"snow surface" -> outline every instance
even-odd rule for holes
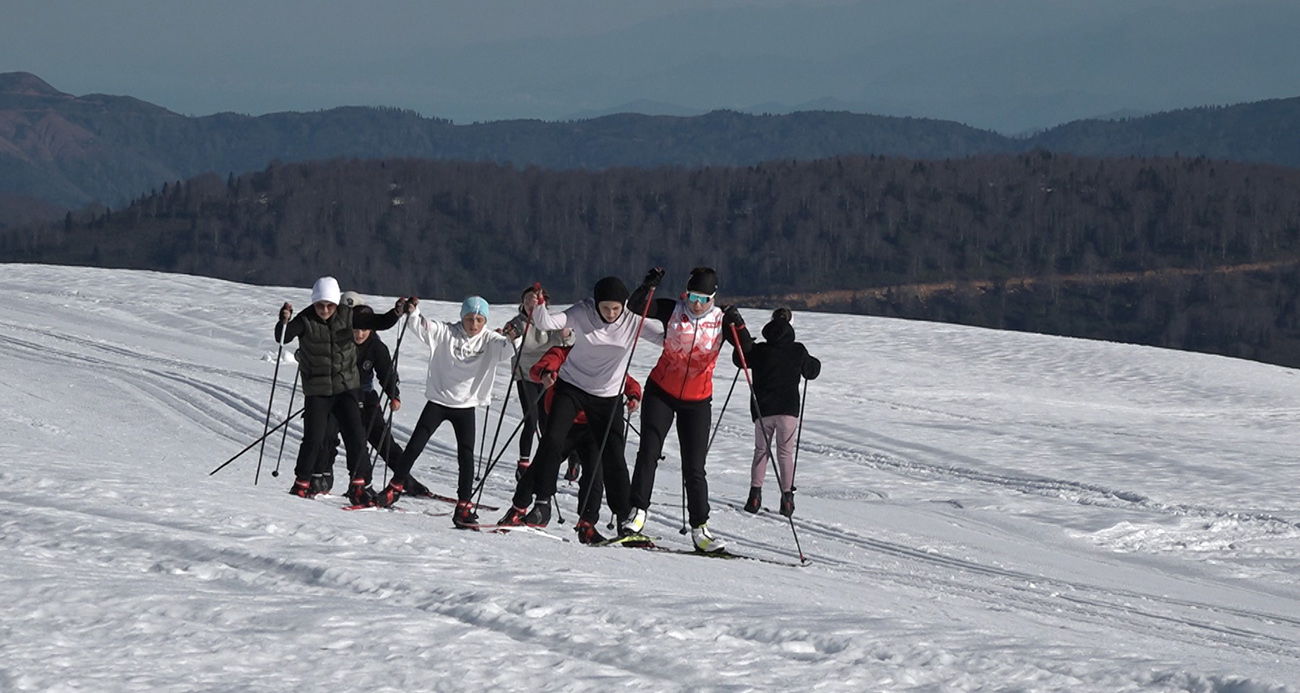
[[[209,472],[261,433],[275,360],[274,316],[281,301],[307,304],[307,288],[270,288],[158,273],[6,264],[0,274],[0,548],[0,691],[598,690],[1047,691],[1295,691],[1300,678],[1300,497],[1296,457],[1300,380],[1292,370],[1225,358],[1106,343],[857,316],[797,313],[794,326],[826,367],[811,387],[799,461],[796,536],[811,564],[801,567],[582,545],[527,533],[498,535],[453,530],[447,503],[403,499],[407,513],[338,511],[339,499],[308,501],[287,496],[299,428],[292,425],[278,479],[271,476],[280,439],[273,436],[255,486],[256,449],[212,477]],[[712,529],[744,554],[798,563],[795,533],[780,515],[742,513],[752,441],[741,378],[711,454]],[[675,441],[670,441],[648,527],[666,545],[683,549]],[[417,474],[439,492],[453,491],[452,434],[444,426],[417,465]],[[413,348],[400,364],[409,399],[395,420],[403,443],[419,413],[424,366]],[[549,533],[570,539],[576,490],[562,483],[564,525],[553,523]],[[513,475],[489,477],[484,501],[505,507]],[[275,399],[276,421],[286,414],[293,368],[285,367]],[[736,371],[727,364],[716,371],[715,418]],[[633,372],[644,378],[658,351],[643,342]],[[425,303],[435,317],[455,319],[455,305]],[[513,396],[503,424],[507,433],[519,419]],[[513,307],[493,306],[492,324],[503,323]],[[755,329],[767,314],[747,310]]]

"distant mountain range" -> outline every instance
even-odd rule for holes
[[[224,177],[262,169],[273,161],[290,162],[347,157],[483,161],[557,169],[678,166],[744,166],[772,160],[810,160],[845,155],[878,155],[919,159],[960,158],[983,154],[1014,154],[1038,148],[1089,156],[1185,156],[1300,166],[1300,97],[1232,106],[1197,108],[1126,119],[1078,121],[1026,137],[1014,138],[948,121],[816,111],[761,116],[722,110],[692,117],[624,113],[566,122],[523,120],[462,125],[393,108],[349,107],[307,113],[287,112],[254,117],[230,113],[191,118],[127,96],[67,95],[28,73],[5,73],[0,76],[0,224],[10,224],[95,202],[115,206],[165,184],[212,171]]]

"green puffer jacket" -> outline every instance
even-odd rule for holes
[[[285,342],[297,338],[302,391],[304,396],[329,396],[336,395],[360,388],[360,377],[356,362],[356,346],[352,332],[353,328],[361,329],[384,330],[396,324],[398,316],[394,310],[380,315],[354,314],[353,308],[340,304],[329,321],[322,321],[311,306],[300,312],[291,319],[281,334],[283,324],[277,323],[275,331],[276,338]]]

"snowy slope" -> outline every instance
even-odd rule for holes
[[[0,543],[0,691],[379,690],[1300,691],[1300,464],[1300,379],[1290,370],[1212,356],[914,322],[805,313],[794,319],[800,337],[826,366],[810,390],[798,476],[797,537],[811,565],[798,567],[578,545],[535,534],[492,535],[453,530],[446,503],[403,499],[404,513],[338,511],[339,500],[304,501],[287,496],[298,427],[292,426],[279,479],[270,476],[280,438],[274,436],[255,486],[256,449],[213,477],[207,473],[261,433],[274,365],[273,316],[284,299],[305,307],[307,288],[274,289],[159,273],[6,265],[0,273]],[[783,517],[742,513],[752,441],[741,378],[708,463],[715,510],[709,526],[746,554],[797,563],[795,534]],[[683,549],[675,439],[661,468],[649,530]],[[420,478],[445,494],[454,488],[451,431],[444,426],[417,465]],[[401,443],[418,417],[425,365],[407,344],[401,366],[409,405],[395,416]],[[504,472],[488,478],[485,502],[505,506],[514,479]],[[563,486],[566,525],[552,524],[554,535],[569,538],[576,488]],[[736,371],[727,364],[717,370],[715,418]],[[285,414],[292,370],[285,367],[275,401],[277,420]],[[657,349],[642,344],[633,375],[646,375]],[[454,305],[426,305],[436,317],[455,319]],[[503,430],[519,421],[512,397]],[[494,305],[493,326],[513,309]],[[756,330],[767,316],[745,311]]]

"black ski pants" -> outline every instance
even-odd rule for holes
[[[609,505],[619,520],[625,519],[629,513],[628,496],[628,474],[625,457],[623,396],[599,397],[561,380],[555,383],[555,393],[536,457],[519,482],[512,500],[515,507],[528,507],[535,498],[551,498],[555,494],[560,465],[564,459],[567,440],[578,412],[585,412],[596,449],[590,453],[593,459],[598,455]],[[587,499],[580,499],[580,511],[588,509]],[[602,438],[606,444],[600,449]]]
[[[309,479],[316,468],[330,428],[329,418],[336,418],[339,433],[343,439],[352,480],[360,478],[369,484],[372,470],[366,446],[365,430],[362,422],[357,389],[338,394],[328,396],[312,395],[304,396],[303,422],[303,440],[299,450],[294,476],[299,480]]]
[[[519,455],[521,459],[531,458],[534,439],[544,431],[548,415],[541,403],[541,399],[544,389],[541,384],[522,379],[516,381],[518,394],[523,412],[523,422],[519,442]]]
[[[390,425],[385,419],[381,408],[375,401],[362,405],[362,422],[367,434],[367,441],[391,469],[400,462],[403,455],[403,448],[392,438]],[[330,415],[326,437],[326,447],[317,461],[315,472],[319,474],[331,473],[336,460],[339,441],[339,426],[337,418]],[[349,478],[356,472],[349,463]]]
[[[599,443],[589,424],[576,424],[570,429],[562,456],[567,459],[571,455],[575,456],[580,464],[581,474],[579,478],[578,511],[579,518],[594,524],[599,522],[601,505],[604,494],[603,489],[604,479],[603,466],[598,458],[600,454]],[[616,516],[618,511],[611,507]],[[617,491],[612,496],[617,497]]]
[[[451,423],[456,439],[458,469],[457,500],[468,501],[472,498],[474,479],[475,407],[454,408],[427,401],[415,427],[400,463],[393,466],[393,482],[405,484],[410,471],[431,437],[444,421]]]
[[[648,509],[651,503],[657,467],[662,454],[665,439],[676,417],[681,456],[683,483],[685,487],[689,522],[694,528],[708,521],[710,511],[705,465],[711,419],[711,398],[697,401],[684,401],[670,395],[651,380],[645,389],[641,405],[641,440],[631,481],[630,502],[634,508]]]

